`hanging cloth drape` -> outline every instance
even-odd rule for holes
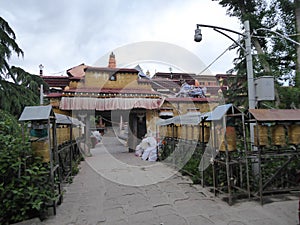
[[[163,98],[156,99],[150,98],[99,98],[79,97],[62,97],[60,104],[60,110],[96,110],[100,111],[109,110],[114,110],[118,109],[125,110],[136,108],[155,109],[160,108],[164,101]]]

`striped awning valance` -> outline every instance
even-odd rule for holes
[[[156,99],[150,98],[101,98],[79,97],[62,97],[60,104],[60,109],[65,110],[96,110],[100,111],[109,110],[114,110],[118,109],[125,110],[136,108],[155,109],[160,108],[164,101],[164,99],[160,98]]]

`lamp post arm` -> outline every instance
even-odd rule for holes
[[[259,28],[255,30],[262,30],[274,33],[279,36],[287,40],[288,40],[293,43],[297,45],[300,45],[300,43],[295,41],[294,40],[290,38],[275,31],[273,31],[269,29],[265,28]]]
[[[220,33],[225,36],[231,40],[240,47],[246,52],[246,49],[239,43],[231,37],[225,33],[221,31],[217,28],[214,28],[215,31]]]
[[[205,27],[217,29],[226,31],[231,32],[236,34],[241,35],[244,37],[246,36],[244,34],[230,29],[217,26],[209,25],[201,24],[197,24],[197,28],[201,27]]]
[[[194,40],[199,43],[202,39],[201,31],[198,27],[203,27],[212,28],[216,31],[224,35],[228,38],[230,39],[240,46],[246,53],[247,74],[248,90],[248,97],[249,109],[253,109],[256,107],[255,88],[254,84],[253,67],[251,48],[251,41],[250,26],[249,21],[245,21],[244,24],[245,29],[245,33],[244,34],[230,29],[216,26],[200,24],[197,24],[197,28],[195,32],[195,35]],[[243,48],[240,44],[235,41],[229,36],[223,32],[221,31],[225,31],[233,33],[240,35],[244,38],[245,42],[245,48]],[[251,143],[253,143],[254,143],[254,124],[250,124],[250,131]],[[251,145],[251,149],[253,150],[254,146]]]

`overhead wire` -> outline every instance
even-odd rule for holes
[[[200,75],[207,70],[220,58],[229,50],[230,50],[236,47],[236,45],[240,45],[238,43],[238,41],[234,41],[235,43],[231,45],[227,48],[218,56],[206,67],[199,73],[196,75]],[[299,33],[286,36],[279,33],[275,31],[269,30],[264,28],[260,28],[260,29],[269,31],[274,33],[294,43],[295,44],[300,45],[300,43],[297,42],[289,38],[288,36],[296,36],[300,34],[297,34]],[[252,37],[255,37],[262,38],[262,36],[258,36],[252,35]],[[239,46],[244,49],[241,45]],[[217,30],[218,32],[223,33],[221,32]]]
[[[204,69],[199,73],[197,74],[200,75],[207,70],[220,58],[229,50],[231,50],[235,47],[236,47],[235,43],[231,45],[227,48],[218,56]]]
[[[62,76],[64,75],[65,71],[60,71],[58,72],[53,72],[49,74],[52,75],[57,75],[58,74]]]

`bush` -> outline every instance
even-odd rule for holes
[[[41,159],[33,156],[28,138],[22,136],[21,128],[18,124],[16,119],[7,113],[0,110],[0,175],[0,199],[1,203],[0,212],[0,224],[7,224],[21,221],[41,215],[42,212],[46,210],[46,204],[54,198],[51,186],[49,168],[49,164],[42,163]]]

